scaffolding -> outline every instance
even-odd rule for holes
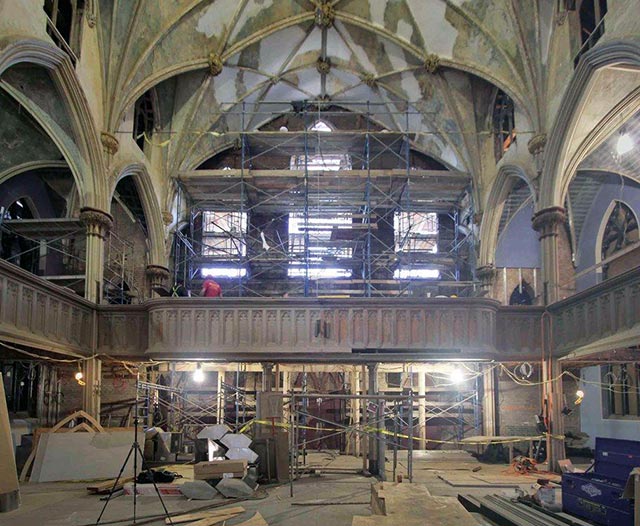
[[[86,256],[86,228],[78,218],[4,219],[0,209],[0,257],[32,273],[57,284],[68,288],[79,294],[84,294]],[[105,259],[103,277],[104,302],[121,304],[143,299],[143,291],[139,286],[135,274],[133,253],[134,249],[133,243],[120,237],[114,232],[109,232],[105,241]]]
[[[451,169],[419,152],[414,146],[417,135],[410,130],[416,116],[409,110],[394,113],[388,106],[365,102],[348,104],[350,111],[322,102],[245,104],[227,114],[227,120],[240,122],[232,149],[196,170],[178,173],[178,215],[187,219],[186,227],[176,231],[173,249],[175,280],[184,282],[187,288],[195,288],[208,273],[222,284],[226,296],[317,296],[378,297],[471,294],[475,287],[475,235],[472,221],[473,206],[468,175]],[[380,124],[386,119],[395,122],[402,131],[391,131]]]

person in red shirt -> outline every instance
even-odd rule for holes
[[[218,283],[211,279],[204,280],[203,286],[201,290],[200,295],[204,297],[222,297],[222,288]]]

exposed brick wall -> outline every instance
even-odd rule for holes
[[[537,435],[535,415],[540,413],[541,409],[540,386],[523,386],[515,383],[506,373],[502,372],[499,376],[498,383],[498,401],[499,435]],[[529,380],[533,382],[539,382],[539,369],[536,368]]]
[[[575,270],[572,261],[571,246],[569,240],[568,234],[565,228],[560,228],[558,238],[557,236],[558,263],[559,273],[558,277],[560,290],[559,291],[560,300],[575,294]]]
[[[506,305],[508,305],[512,293],[519,283],[521,274],[523,280],[527,282],[532,288],[536,296],[536,300],[533,304],[540,304],[541,292],[541,276],[540,269],[524,268],[520,269],[516,268],[506,268],[502,267],[496,269],[496,275],[493,282],[488,296],[499,301]]]
[[[148,240],[140,223],[132,221],[130,217],[119,203],[114,200],[112,203],[110,212],[114,219],[114,225],[112,231],[119,239],[131,244],[131,249],[127,252],[128,256],[127,262],[125,266],[128,273],[127,284],[135,296],[133,300],[134,303],[142,300],[150,294],[147,288],[145,271],[148,261]],[[105,270],[105,278],[113,278],[113,274]],[[114,240],[112,245],[117,248],[120,244]],[[105,252],[105,258],[107,257],[109,240],[107,240],[107,249]]]
[[[499,376],[498,390],[499,390],[498,404],[500,426],[499,433],[503,435],[524,435],[537,434],[535,415],[541,413],[541,385],[525,386],[517,384],[504,373]],[[573,410],[571,414],[563,417],[565,432],[571,432],[576,433],[580,432],[580,412],[574,404],[575,399],[576,383],[573,379],[567,377],[563,378],[564,405]],[[535,382],[540,382],[539,368],[537,366],[528,381]]]

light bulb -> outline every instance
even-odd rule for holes
[[[632,138],[630,134],[625,132],[620,134],[617,141],[616,146],[616,150],[619,155],[623,155],[631,151],[634,147],[634,143]]]
[[[196,365],[196,369],[193,374],[193,378],[194,382],[201,383],[204,381],[204,373],[201,367],[201,366],[200,362]]]
[[[452,383],[456,384],[461,383],[465,380],[465,376],[463,371],[460,369],[456,368],[451,371],[450,375],[450,379]]]
[[[579,389],[579,390],[576,391],[576,397],[579,398],[584,398],[585,394],[584,391]]]
[[[75,373],[75,378],[78,382],[79,381],[83,379],[83,373],[80,371],[79,371]]]

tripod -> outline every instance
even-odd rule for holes
[[[137,479],[138,455],[140,455],[141,463],[141,467],[143,471],[147,468],[145,463],[143,451],[141,449],[138,441],[139,411],[139,406],[138,402],[139,398],[140,378],[139,368],[136,372],[136,395],[134,405],[134,440],[123,463],[111,489],[103,507],[94,525],[98,526],[119,482],[132,454],[133,454],[133,522],[130,524],[137,525]],[[156,493],[161,504],[166,518],[169,524],[173,525],[173,522],[153,476],[151,478]]]

